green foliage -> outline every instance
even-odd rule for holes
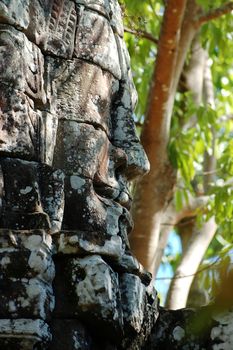
[[[176,210],[180,211],[188,202],[190,195],[210,195],[210,200],[204,212],[200,213],[198,220],[200,225],[214,214],[218,227],[218,232],[206,254],[207,264],[217,257],[223,258],[227,261],[228,252],[233,248],[233,225],[232,221],[233,213],[233,70],[232,66],[233,48],[233,16],[229,14],[215,20],[210,21],[201,27],[200,39],[203,46],[209,54],[214,88],[215,106],[214,108],[206,104],[204,98],[200,105],[195,105],[191,92],[177,92],[173,113],[168,154],[173,167],[178,170],[178,184],[174,195]],[[157,51],[156,45],[152,42],[143,38],[142,32],[146,31],[158,39],[164,8],[164,2],[153,0],[146,1],[132,0],[121,0],[122,4],[125,9],[124,25],[135,31],[137,35],[126,33],[125,37],[131,57],[134,80],[139,96],[139,101],[134,119],[142,124],[145,118],[149,89]],[[205,173],[204,159],[206,154],[213,155],[216,161],[216,168],[209,181],[207,193],[204,185]],[[201,274],[200,283],[208,290],[219,274],[218,270],[210,268]],[[196,0],[204,12],[216,9],[229,1],[220,0]],[[166,262],[171,264],[174,268],[179,260],[179,256],[166,257]],[[222,247],[227,246],[227,253]]]
[[[131,58],[131,65],[133,73],[135,85],[139,96],[139,100],[136,112],[136,118],[138,121],[142,121],[144,115],[145,115],[148,95],[149,91],[151,78],[157,50],[156,46],[152,41],[146,40],[141,36],[142,31],[145,31],[155,36],[153,37],[158,39],[163,10],[163,2],[152,0],[147,1],[131,0],[125,0],[121,2],[124,9],[124,23],[125,27],[135,31],[135,36],[126,32],[125,34],[125,38]]]

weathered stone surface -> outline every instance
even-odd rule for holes
[[[0,273],[0,277],[2,280],[8,277],[18,280],[24,278],[28,279],[37,277],[44,282],[51,283],[54,277],[55,272],[52,257],[52,241],[51,236],[42,230],[37,230],[25,231],[1,229],[0,232],[0,264],[1,268]]]
[[[121,9],[117,0],[110,0],[110,23],[114,31],[115,32],[122,37],[123,37],[124,33],[124,29],[122,17],[122,13]]]
[[[35,318],[48,319],[54,307],[54,297],[51,286],[55,271],[52,259],[52,244],[51,237],[43,231],[20,231],[0,230],[0,318]]]
[[[43,210],[42,206],[38,174],[37,172],[38,164],[30,162],[18,160],[18,159],[5,158],[0,160],[3,179],[3,190],[4,195],[2,198],[2,206],[1,227],[4,228],[20,229],[43,228],[47,229],[51,226],[47,215]],[[35,213],[36,218],[32,217]]]
[[[93,339],[90,334],[87,330],[78,320],[74,319],[54,319],[51,324],[52,334],[52,341],[49,349],[54,350],[95,350],[103,350],[103,348],[99,348],[95,341]]]
[[[47,116],[43,117],[42,113],[37,108],[43,108],[46,102],[46,96],[44,86],[44,58],[37,46],[33,44],[27,39],[25,35],[9,25],[0,25],[0,44],[2,48],[0,55],[0,100],[1,104],[0,113],[0,154],[27,159],[40,160],[41,139],[44,139],[43,143],[49,142],[46,134],[42,132],[43,126],[46,127]]]
[[[38,159],[39,155],[39,128],[41,117],[40,112],[36,111],[32,108],[31,101],[25,94],[19,91],[14,91],[10,88],[6,89],[4,84],[0,83],[0,101],[1,105],[0,114],[0,156],[12,156],[27,159]]]
[[[103,129],[110,135],[111,121],[111,104],[119,88],[119,84],[110,73],[104,71],[99,67],[90,63],[77,59],[67,61],[49,58],[46,63],[52,92],[53,92],[54,109],[55,109],[59,119],[63,119],[89,123],[98,128]]]
[[[124,322],[124,326],[138,333],[140,332],[144,317],[145,304],[146,300],[146,290],[145,286],[141,282],[139,277],[134,275],[125,273],[120,276],[120,285],[121,297],[123,313]]]
[[[49,8],[48,31],[46,40],[44,45],[44,49],[48,52],[61,57],[71,58],[73,51],[75,30],[76,28],[77,17],[74,3],[69,0],[54,0],[49,2]]]
[[[38,155],[39,161],[40,161],[51,166],[52,166],[54,154],[54,151],[56,143],[57,130],[58,124],[58,120],[57,116],[48,112],[44,111],[41,112],[40,125],[40,134],[38,139],[39,141],[39,157]]]
[[[213,317],[213,321],[215,321],[215,326],[213,326],[210,333],[210,337],[213,348],[214,349],[231,349],[233,344],[233,312],[232,307],[231,309],[225,310],[220,313],[216,313],[211,317]]]
[[[41,198],[42,206],[44,210],[49,217],[50,221],[50,233],[58,232],[61,228],[62,224],[64,207],[64,178],[65,176],[62,170],[58,169],[54,169],[50,167],[45,164],[38,164],[38,170],[41,188]]]
[[[122,256],[124,252],[123,246],[121,238],[117,235],[112,236],[108,235],[104,235],[99,232],[72,231],[71,231],[62,231],[53,237],[53,241],[56,247],[57,254],[75,254],[80,256],[90,254],[96,254],[107,257],[112,261],[118,261]]]
[[[11,318],[15,319],[22,318],[30,318],[30,317],[43,319],[45,320],[50,318],[51,312],[54,308],[54,298],[51,286],[43,282],[36,278],[28,279],[23,277],[20,281],[13,278],[8,278],[1,281],[0,288],[0,318]]]
[[[140,350],[144,345],[157,317],[157,297],[149,288],[150,277],[130,253],[128,235],[132,227],[132,220],[129,212],[132,199],[127,184],[130,179],[148,170],[148,163],[137,137],[132,116],[137,98],[130,70],[130,62],[126,47],[122,40],[123,30],[120,6],[116,0],[27,0],[23,1],[3,0],[0,5],[0,175],[0,315],[0,348],[12,350],[46,349],[55,350],[68,349],[93,350]],[[53,340],[51,344],[48,328],[41,320],[51,323]],[[55,298],[56,307],[51,317]],[[119,286],[118,273],[122,275]]]
[[[198,309],[192,309],[168,310],[161,308],[159,310],[159,317],[157,322],[151,333],[149,340],[144,348],[147,350],[154,350],[159,348],[166,350],[171,349],[178,350],[199,350],[206,349],[210,350],[225,349],[232,349],[233,340],[232,336],[233,322],[233,316],[232,307],[224,308],[214,302],[211,304]]]
[[[74,57],[80,58],[94,63],[98,65],[102,68],[112,73],[117,79],[121,79],[121,73],[119,61],[117,45],[116,42],[115,37],[109,22],[105,17],[101,16],[97,13],[90,11],[84,10],[79,21],[76,37],[74,53]]]
[[[15,26],[20,29],[25,29],[28,27],[29,23],[29,6],[30,0],[2,0],[0,4],[0,23],[8,23]]]
[[[145,345],[151,334],[153,327],[156,327],[157,321],[159,315],[158,310],[158,301],[157,294],[152,284],[146,288],[146,292],[145,305],[143,322],[141,328],[140,332],[138,335],[130,337],[123,339],[122,346],[124,349],[131,350],[138,350],[145,349],[149,350]],[[156,348],[153,349],[160,349],[160,347]],[[163,349],[162,346],[161,349]]]
[[[74,187],[78,186],[78,182],[82,182],[77,177],[85,177],[89,179],[93,179],[97,171],[103,169],[105,177],[107,175],[108,159],[109,149],[111,146],[105,132],[99,128],[89,124],[73,121],[61,120],[59,124],[56,148],[56,154],[54,158],[54,166],[63,169],[67,175],[73,175],[71,181]]]
[[[106,16],[109,17],[110,11],[110,3],[109,1],[101,0],[74,0],[77,5],[81,5],[85,6],[85,7],[101,13]]]
[[[19,319],[15,320],[5,319],[0,319],[0,345],[1,349],[12,350],[30,350],[34,349],[39,350],[44,350],[47,348],[48,344],[51,339],[51,335],[49,330],[48,325],[41,320],[27,319]]]
[[[0,227],[4,228],[21,229],[31,229],[35,228],[42,229],[49,229],[53,232],[60,229],[63,210],[63,182],[64,178],[61,170],[54,170],[48,166],[40,163],[25,161],[19,159],[7,158],[0,159],[2,187],[2,211],[0,221]]]
[[[115,263],[114,261],[113,263],[114,269],[121,274],[125,272],[132,274],[139,277],[142,282],[145,286],[149,285],[152,279],[152,278],[151,274],[144,269],[144,268],[132,254],[127,248],[126,249],[120,260]]]
[[[142,175],[149,171],[149,163],[142,146],[137,135],[134,121],[132,117],[132,111],[135,107],[137,102],[137,93],[134,85],[130,68],[130,63],[128,54],[125,45],[120,37],[116,36],[120,57],[122,77],[122,81],[120,82],[119,93],[114,103],[113,114],[112,120],[113,124],[112,128],[113,132],[113,142],[115,146],[124,150],[127,156],[127,168],[125,173],[128,179],[133,178],[141,174]]]
[[[1,53],[0,78],[5,84],[13,86],[15,90],[18,90],[25,93],[35,100],[39,103],[44,104],[46,101],[46,97],[44,89],[43,72],[44,74],[44,59],[42,54],[38,47],[29,41],[25,35],[11,26],[0,24],[0,43],[2,48]]]
[[[85,321],[85,323],[92,327],[92,331],[98,334],[99,328],[104,327],[108,333],[108,338],[121,334],[123,325],[118,282],[118,276],[100,256],[96,255],[94,256],[88,256],[82,259],[74,258],[68,258],[61,260],[57,258],[55,262],[56,270],[56,276],[54,282],[54,287],[57,298],[54,314],[55,313],[56,318],[66,318],[77,317]],[[62,278],[63,283],[60,282]]]
[[[93,184],[91,180],[83,179],[82,185],[81,189],[75,189],[71,186],[72,182],[71,177],[66,179],[66,204],[64,214],[63,226],[65,230],[69,229],[73,230],[76,229],[88,232],[91,231],[98,231],[104,233],[102,234],[115,235],[120,234],[119,224],[119,219],[123,214],[122,206],[109,198],[98,196],[93,188]]]
[[[123,36],[124,31],[121,13],[121,9],[117,1],[115,0],[106,1],[104,0],[75,0],[76,5],[84,5],[86,8],[91,9],[100,13],[107,17],[114,31],[116,31],[119,35]]]
[[[131,201],[127,187],[126,179],[120,176],[117,172],[118,167],[122,167],[122,172],[127,165],[127,159],[124,152],[110,143],[104,131],[97,127],[84,123],[80,123],[73,121],[60,120],[59,124],[56,150],[56,154],[54,158],[54,166],[63,169],[67,176],[65,182],[65,191],[66,195],[63,225],[64,229],[75,229],[87,231],[98,231],[112,235],[120,232],[118,221],[120,217],[125,217],[124,227],[131,227],[131,221],[126,209],[122,209],[122,205],[128,207]],[[79,152],[75,152],[78,148]]]
[[[44,1],[32,0],[29,7],[30,13],[30,22],[28,27],[25,32],[29,39],[37,44],[47,54],[51,54],[60,57],[67,58],[71,58],[73,53],[75,32],[76,31],[77,15],[75,8],[75,4],[69,0],[58,0]]]
[[[9,246],[8,248],[0,248],[0,264],[1,268],[0,273],[0,281],[6,280],[9,276],[15,280],[22,279],[29,279],[37,277],[46,282],[52,282],[54,271],[53,262],[50,255],[45,251],[40,248],[36,249],[32,251],[25,249],[21,245],[21,249],[15,247],[15,248]],[[15,238],[15,236],[11,231],[11,235]],[[39,238],[38,236],[34,236],[35,239]],[[2,238],[0,243],[2,245]],[[17,260],[17,264],[15,263]]]
[[[27,231],[0,229],[0,253],[8,252],[12,252],[12,248],[20,250],[22,249],[25,250],[34,251],[38,252],[41,248],[49,254],[53,250],[52,243],[52,238],[50,234],[43,230],[35,230]]]

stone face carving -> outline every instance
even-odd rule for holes
[[[232,312],[220,315],[217,309],[203,309],[195,316],[197,321],[208,320],[206,334],[193,334],[192,328],[195,312],[190,310],[169,311],[158,308],[157,295],[151,284],[151,277],[131,254],[127,235],[132,227],[130,212],[131,197],[127,182],[149,170],[148,161],[137,136],[132,115],[137,99],[130,68],[129,56],[123,40],[123,28],[120,6],[116,0],[1,0],[0,6],[0,350],[112,350],[173,349],[232,348]]]
[[[132,198],[128,186],[128,181],[148,170],[148,162],[136,134],[132,114],[137,98],[130,70],[129,56],[122,38],[123,30],[120,7],[116,0],[52,0],[39,0],[17,1],[0,1],[0,228],[0,346],[9,350],[52,349],[119,349],[138,349],[145,343],[157,317],[157,298],[149,296],[150,277],[131,254],[127,236],[133,226],[129,211]],[[100,335],[106,331],[105,339]]]

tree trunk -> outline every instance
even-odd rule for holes
[[[172,197],[174,185],[176,181],[176,173],[168,160],[167,149],[169,138],[171,118],[175,95],[178,83],[185,59],[193,38],[197,29],[193,25],[191,20],[195,14],[197,9],[194,0],[184,1],[176,1],[174,0],[167,3],[159,41],[158,52],[153,76],[151,86],[146,117],[141,137],[141,140],[149,159],[151,166],[150,173],[137,183],[136,192],[134,197],[133,214],[135,226],[130,239],[132,250],[139,260],[148,270],[154,274],[154,258],[158,244],[160,226],[165,209]]]

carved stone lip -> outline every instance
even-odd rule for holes
[[[119,196],[114,200],[118,203],[129,211],[130,211],[132,202],[132,199],[129,193],[127,192],[129,191],[121,190]]]
[[[124,189],[121,189],[115,188],[107,184],[101,184],[95,185],[94,183],[94,188],[96,192],[99,196],[110,200],[115,202],[119,204],[123,207],[127,209],[129,211],[131,207],[132,199],[128,192]]]
[[[131,207],[132,199],[127,188],[119,185],[117,187],[113,186],[110,184],[97,173],[94,178],[93,185],[95,192],[101,197],[106,198],[115,202],[116,202],[129,211]],[[116,180],[116,186],[118,184]]]

